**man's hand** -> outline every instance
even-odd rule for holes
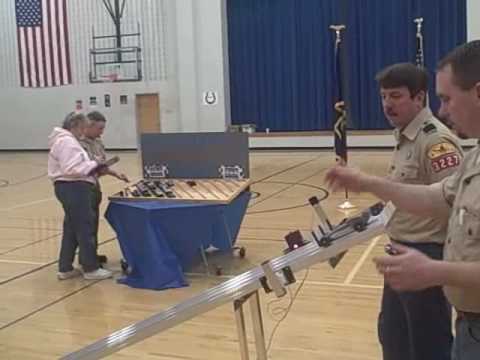
[[[397,255],[378,257],[373,260],[379,272],[384,275],[385,281],[393,288],[397,290],[419,290],[434,286],[441,285],[435,281],[435,271],[433,268],[436,261],[430,258],[417,250],[398,244],[391,244]]]
[[[329,188],[335,191],[346,188],[347,189],[356,192],[366,191],[366,188],[368,181],[371,177],[357,169],[345,166],[336,166],[327,171],[325,179],[327,184]]]
[[[108,168],[106,167],[100,167],[97,172],[98,177],[103,176],[108,174]]]
[[[129,180],[127,176],[125,174],[116,172],[115,170],[108,168],[106,168],[105,174],[107,174],[116,177],[116,178],[125,182],[129,182]]]
[[[116,175],[115,175],[118,179],[128,183],[129,181],[128,177],[125,174],[121,173],[116,173]]]

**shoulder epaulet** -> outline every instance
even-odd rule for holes
[[[427,122],[423,128],[423,132],[427,134],[429,134],[437,132],[437,128],[433,123]]]

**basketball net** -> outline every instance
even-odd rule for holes
[[[119,78],[117,73],[111,73],[109,74],[100,76],[104,79],[104,82],[114,82],[118,80],[118,78]]]

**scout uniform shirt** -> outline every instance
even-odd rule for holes
[[[100,138],[93,139],[87,138],[89,137],[85,137],[80,140],[80,143],[84,149],[85,149],[89,156],[91,160],[96,160],[102,162],[106,161],[106,154],[104,145]]]
[[[398,142],[393,154],[388,176],[393,181],[412,184],[424,184],[428,185],[439,181],[451,174],[459,167],[463,154],[458,139],[449,129],[433,116],[429,108],[424,108],[403,130],[395,129],[393,134]],[[446,235],[447,222],[437,218],[416,216],[404,211],[397,209],[387,226],[387,233],[391,239],[405,242],[444,243]]]
[[[444,251],[444,261],[480,262],[480,148],[478,146],[468,152],[463,163],[455,174],[443,180],[442,184],[443,188],[443,194],[447,202],[452,208],[450,215],[447,236]],[[471,289],[445,286],[444,291],[450,303],[457,309],[466,312],[480,313],[480,291],[477,289]]]
[[[85,150],[91,160],[96,160],[103,163],[106,159],[106,154],[104,145],[100,138],[92,139],[85,136],[79,141],[81,145]],[[99,190],[100,184],[98,178],[96,178],[96,184]]]

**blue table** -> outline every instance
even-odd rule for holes
[[[116,232],[123,255],[131,270],[120,282],[136,288],[160,289],[174,288],[188,285],[183,273],[190,268],[194,259],[202,247],[206,249],[211,245],[220,250],[227,250],[232,247],[237,235],[250,198],[251,194],[245,191],[230,203],[225,205],[190,203],[182,203],[170,201],[111,201],[105,213],[105,217]]]

